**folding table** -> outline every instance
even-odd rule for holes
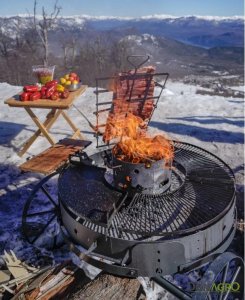
[[[71,107],[75,99],[86,91],[87,86],[82,85],[79,89],[73,92],[70,92],[68,99],[62,99],[54,101],[47,99],[42,99],[34,101],[19,101],[19,95],[16,95],[11,98],[6,100],[4,104],[8,104],[11,107],[20,107],[25,109],[25,110],[32,119],[38,128],[38,130],[27,140],[18,154],[19,156],[23,156],[26,152],[39,136],[43,135],[47,139],[49,143],[53,146],[56,142],[54,138],[49,132],[49,130],[54,123],[61,114],[74,132],[71,138],[78,138],[83,139],[79,129],[75,125],[70,118],[66,111]],[[45,109],[50,109],[50,110],[46,117],[45,121],[42,123],[37,116],[33,111],[34,108]]]

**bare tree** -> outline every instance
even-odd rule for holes
[[[65,69],[73,69],[76,55],[76,50],[77,44],[75,36],[72,36],[68,39],[64,39],[60,41],[62,50],[63,50],[64,61],[64,65]]]
[[[37,0],[35,0],[34,3],[34,12],[33,19],[35,31],[36,31],[41,41],[42,46],[44,50],[43,65],[48,65],[49,45],[48,37],[48,33],[53,27],[61,10],[61,6],[58,6],[58,1],[55,2],[53,10],[51,14],[48,14],[44,7],[42,7],[42,19],[38,21],[37,18],[37,12],[36,14],[37,8]]]
[[[117,42],[114,42],[111,48],[111,60],[115,67],[115,71],[120,71],[124,70],[128,67],[127,56],[132,54],[131,52],[132,46],[130,42],[126,40],[121,40]]]

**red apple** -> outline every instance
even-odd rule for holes
[[[71,77],[75,77],[76,79],[77,75],[77,74],[73,72],[69,74],[70,76]]]

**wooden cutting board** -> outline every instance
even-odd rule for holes
[[[53,146],[47,149],[36,156],[35,156],[18,167],[23,171],[28,172],[26,171],[40,173],[47,175],[52,173],[58,170],[68,162],[69,156],[87,147],[91,142],[89,141],[69,139],[64,139],[59,142]]]

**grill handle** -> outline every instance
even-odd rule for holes
[[[149,61],[150,57],[149,55],[129,55],[131,56],[127,56],[127,60],[135,69],[136,70],[148,61]],[[136,64],[133,60],[136,58],[142,58],[143,61],[138,64]]]

